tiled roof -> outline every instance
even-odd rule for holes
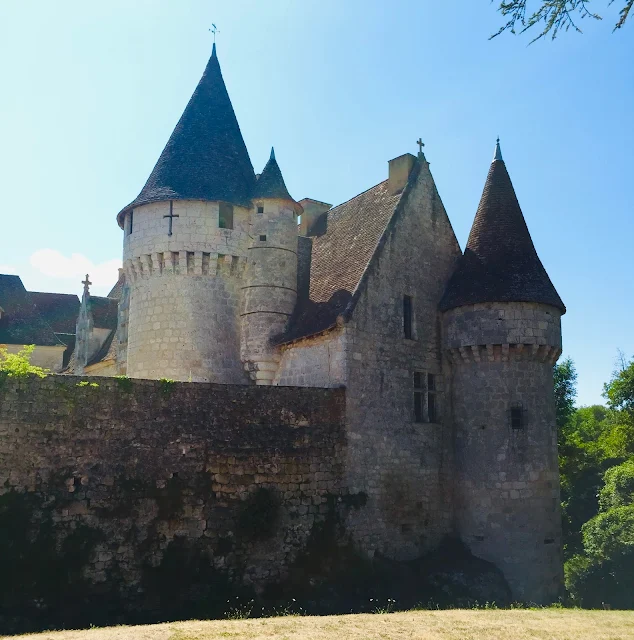
[[[114,330],[117,326],[118,308],[118,300],[113,298],[96,296],[90,295],[90,309],[92,313],[95,328],[110,329]]]
[[[38,310],[33,300],[23,285],[21,279],[14,275],[0,275],[0,307],[4,310],[0,319],[0,343],[4,344],[25,345],[33,344],[43,346],[63,346],[62,342],[57,338],[52,328],[44,319]]]
[[[118,220],[121,227],[123,214],[131,208],[151,202],[180,199],[215,200],[250,206],[250,199],[255,182],[255,175],[221,72],[214,44],[211,57],[201,79],[150,176],[138,197],[119,213]]]
[[[310,279],[308,299],[300,302],[287,332],[276,340],[279,344],[324,331],[334,326],[338,316],[346,311],[394,212],[403,192],[391,196],[388,191],[388,181],[386,180],[352,199],[328,211],[313,228],[319,228],[324,234],[312,237],[312,252],[310,256]]]
[[[253,194],[253,198],[264,198],[293,200],[287,189],[280,169],[275,157],[273,149],[272,148],[270,158],[262,172],[257,179]]]
[[[112,298],[120,301],[122,294],[122,290],[125,283],[125,275],[122,269],[119,278],[107,296],[108,298]]]
[[[78,296],[74,294],[51,293],[45,292],[28,292],[31,298],[35,304],[40,314],[51,327],[55,333],[70,334],[74,334],[76,329],[76,324],[79,311],[80,302]]]
[[[441,311],[465,305],[486,302],[509,302],[513,301],[536,302],[552,305],[565,312],[565,307],[544,268],[535,249],[507,170],[498,148],[496,148],[496,159],[492,162],[463,257],[457,270],[451,279],[440,305]]]

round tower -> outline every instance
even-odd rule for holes
[[[461,264],[452,278],[442,301],[445,352],[451,368],[451,399],[455,437],[455,519],[457,531],[473,554],[494,563],[502,570],[516,600],[539,603],[553,602],[560,595],[563,580],[559,480],[553,380],[553,365],[561,352],[561,316],[566,310],[536,253],[497,142],[494,158]]]
[[[123,261],[129,290],[127,337],[127,374],[132,377],[237,383],[245,383],[248,379],[241,366],[239,333],[240,291],[249,241],[251,196],[255,183],[255,175],[223,80],[214,45],[213,52],[200,81],[148,180],[138,197],[118,214],[118,223],[124,231]]]
[[[271,345],[271,339],[283,332],[295,307],[297,296],[297,217],[301,212],[301,206],[293,200],[287,190],[272,148],[270,158],[263,171],[257,180],[252,200],[254,207],[252,214],[251,239],[248,250],[247,270],[243,288],[243,302],[241,318],[241,358],[252,379],[259,385],[270,385],[275,377],[280,359],[279,350]]]

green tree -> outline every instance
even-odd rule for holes
[[[604,390],[603,395],[608,400],[608,404],[612,409],[624,411],[634,415],[634,358],[628,363],[620,352],[619,354],[620,368],[614,373],[610,382],[604,385]]]
[[[607,470],[604,476],[604,486],[601,490],[599,496],[599,505],[602,512],[617,507],[626,506],[634,504],[634,458],[630,458],[623,463]]]
[[[573,599],[582,606],[595,608],[606,602],[614,608],[634,609],[634,505],[615,507],[602,512],[582,526],[583,536],[584,554],[576,556],[566,563],[565,571],[567,588]]]
[[[568,357],[561,362],[556,364],[553,371],[554,377],[554,389],[556,405],[556,421],[559,432],[563,429],[570,419],[575,409],[574,404],[577,394],[576,386],[577,376],[576,370],[572,359]]]
[[[498,10],[507,21],[491,38],[495,37],[506,31],[522,33],[531,29],[538,33],[532,42],[550,34],[552,39],[556,38],[560,31],[567,31],[571,28],[575,31],[580,32],[579,19],[602,20],[601,15],[589,10],[590,0],[500,0]],[[634,0],[620,0],[623,4],[620,10],[618,19],[614,27],[615,31],[623,27],[634,4]],[[614,0],[605,0],[608,6],[613,4]]]

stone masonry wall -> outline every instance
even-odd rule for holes
[[[346,332],[340,329],[331,331],[325,334],[308,338],[282,347],[281,359],[278,372],[274,383],[281,385],[316,387],[336,387],[345,386],[347,381],[346,348]]]
[[[249,210],[238,207],[233,207],[233,229],[219,228],[219,203],[213,202],[174,200],[173,208],[172,236],[168,235],[170,202],[161,202],[140,206],[133,211],[133,232],[129,233],[130,213],[125,218],[123,264],[130,293],[128,315],[127,373],[130,377],[158,379],[164,377],[185,381],[205,381],[225,383],[247,383],[247,378],[240,362],[239,316],[241,287],[243,282],[249,238]]]
[[[0,518],[9,502],[18,498],[36,506],[30,513],[33,538],[45,519],[51,526],[58,550],[69,536],[79,535],[95,541],[79,570],[91,585],[129,596],[130,605],[147,593],[171,550],[184,544],[231,583],[259,588],[282,579],[314,530],[345,490],[341,465],[344,451],[345,390],[174,383],[145,380],[48,376],[45,380],[2,381],[0,392]]]
[[[382,246],[370,267],[365,286],[350,323],[346,325],[348,433],[346,481],[351,488],[368,493],[368,503],[364,513],[350,513],[346,525],[366,549],[400,559],[414,558],[435,547],[444,535],[452,531],[452,458],[450,413],[444,390],[444,372],[440,344],[438,303],[459,256],[460,250],[426,162],[420,162],[413,175],[415,181]],[[440,408],[438,423],[416,423],[414,419],[413,371],[435,374]],[[405,339],[403,327],[403,295],[413,297],[414,339]]]
[[[516,600],[550,603],[559,596],[562,585],[562,553],[557,441],[553,387],[553,365],[561,351],[560,311],[542,304],[517,302],[468,305],[445,313],[447,353],[451,361],[452,406],[455,429],[455,513],[457,530],[473,554],[496,564],[503,571]]]

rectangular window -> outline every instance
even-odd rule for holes
[[[412,297],[404,294],[403,301],[403,321],[404,337],[407,339],[412,339]]]
[[[414,400],[414,421],[417,423],[421,423],[425,422],[424,415],[424,402],[425,398],[424,375],[420,372],[414,372],[413,376]]]
[[[133,210],[131,210],[129,214],[129,222],[128,235],[130,235],[132,233],[133,229]]]
[[[260,241],[265,242],[267,238],[267,236],[265,235],[260,235],[259,238]]]
[[[257,209],[257,213],[260,214],[264,213],[264,207],[262,206],[258,206]]]
[[[524,412],[522,405],[520,403],[516,403],[511,406],[510,411],[510,421],[512,429],[520,430],[524,429],[525,425]]]
[[[413,377],[414,422],[418,423],[439,423],[439,410],[438,393],[437,376],[434,374],[415,371]]]
[[[233,206],[229,204],[221,202],[219,206],[219,228],[228,229],[234,229],[233,210]]]
[[[428,421],[432,423],[437,422],[437,414],[436,391],[436,382],[434,374],[428,374],[427,379],[427,389]]]

